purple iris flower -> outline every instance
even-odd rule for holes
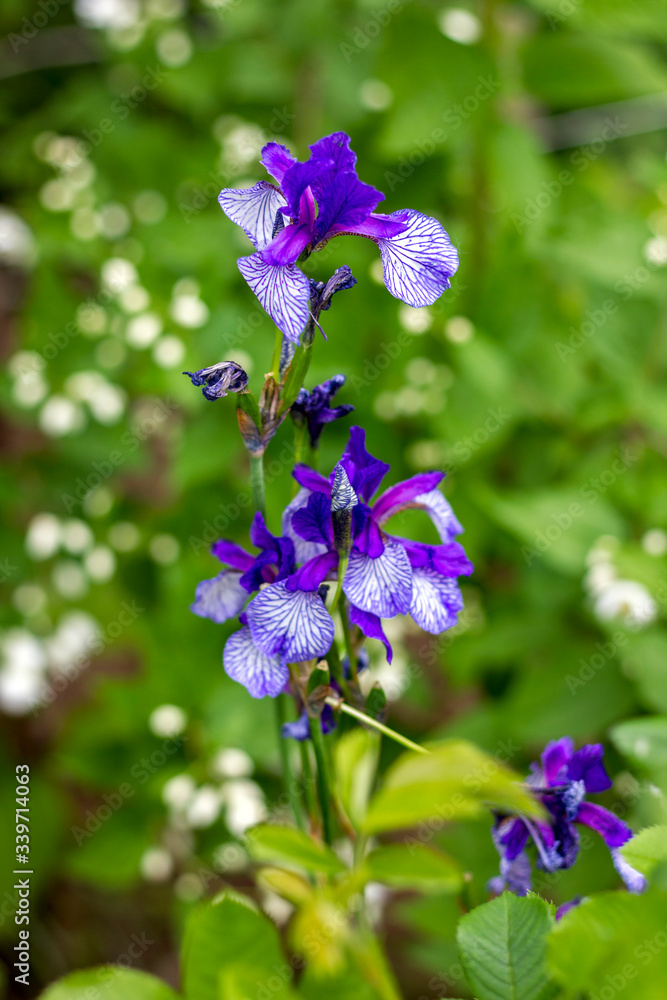
[[[439,221],[407,208],[385,215],[373,212],[385,195],[359,180],[355,171],[356,157],[350,147],[350,138],[342,131],[318,140],[310,147],[311,155],[306,163],[297,162],[287,148],[272,141],[262,149],[262,163],[279,187],[262,180],[250,189],[224,189],[219,196],[220,207],[232,221],[242,227],[258,252],[238,260],[238,268],[272,319],[287,338],[297,344],[311,313],[311,285],[306,275],[296,266],[299,259],[321,249],[333,236],[356,233],[378,243],[383,263],[385,285],[391,294],[415,308],[432,304],[450,285],[450,278],[458,268],[458,255]]]
[[[303,388],[299,392],[290,410],[292,416],[296,423],[306,421],[311,448],[316,450],[323,429],[326,424],[347,415],[354,410],[354,406],[345,403],[332,408],[331,404],[333,398],[345,382],[345,375],[338,374],[309,391]]]
[[[575,824],[588,826],[602,836],[610,851],[614,866],[630,892],[639,893],[646,887],[646,879],[624,859],[619,850],[633,835],[631,829],[606,808],[586,801],[586,793],[598,793],[609,789],[612,784],[603,765],[603,747],[599,744],[586,745],[575,751],[573,742],[568,736],[547,745],[538,764],[533,763],[527,784],[547,812],[547,821],[530,820],[524,817],[497,815],[493,833],[494,842],[501,856],[500,876],[490,881],[490,887],[495,893],[507,888],[519,895],[525,895],[531,887],[531,867],[525,849],[531,839],[537,850],[537,867],[550,872],[571,867],[577,857],[579,849],[579,834]]]
[[[300,569],[285,581],[285,589],[314,588],[333,575],[346,552],[337,536],[338,517],[347,510],[349,517],[349,557],[342,588],[348,600],[351,623],[357,625],[365,636],[382,640],[390,661],[393,653],[382,628],[381,619],[409,613],[420,627],[436,635],[453,626],[463,605],[456,577],[473,571],[461,545],[453,539],[463,530],[446,499],[437,488],[444,476],[441,472],[422,473],[389,488],[369,505],[390,466],[366,452],[364,429],[354,426],[339,464],[328,479],[307,466],[299,464],[292,473],[302,488],[283,514],[283,534],[293,540]],[[383,526],[391,517],[408,509],[423,509],[430,515],[442,544],[430,545],[388,535]]]
[[[212,552],[227,566],[217,576],[199,584],[191,611],[221,624],[242,612],[250,593],[261,590],[239,618],[243,627],[228,639],[224,651],[224,664],[227,674],[245,686],[253,697],[275,696],[281,692],[290,677],[287,664],[326,655],[335,636],[333,622],[317,589],[285,592],[285,581],[295,570],[294,546],[290,538],[273,536],[266,527],[262,515],[257,512],[250,530],[251,540],[260,552],[254,557],[234,542],[223,540],[213,543]]]

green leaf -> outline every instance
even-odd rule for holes
[[[521,778],[497,760],[466,741],[451,740],[431,748],[430,754],[404,753],[387,772],[383,786],[371,801],[364,825],[368,832],[378,832],[408,827],[424,821],[435,823],[483,815],[487,805],[511,812],[524,812],[531,815],[540,815],[540,808],[521,782]]]
[[[247,1000],[252,997],[276,997],[280,1000],[295,1000],[297,995],[289,984],[294,976],[294,969],[285,961],[271,970],[260,969],[243,960],[225,964],[220,973],[218,1000]]]
[[[665,934],[667,895],[653,890],[645,895],[637,896],[619,892],[608,892],[586,900],[563,917],[551,932],[548,944],[548,967],[553,977],[569,991],[568,996],[592,990],[596,996],[604,995],[602,988],[606,987],[609,996],[622,995],[643,1000],[664,1000],[667,955],[664,945],[666,938]]]
[[[631,760],[650,769],[655,772],[667,773],[667,716],[656,716],[648,718],[641,718],[624,721],[613,727],[610,732],[611,738],[618,750]]]
[[[554,995],[556,991],[551,988],[545,966],[547,935],[554,921],[549,904],[534,894],[522,898],[505,891],[502,896],[478,907],[461,919],[457,931],[457,939],[465,972],[471,987],[478,1000],[538,1000]]]
[[[67,976],[47,989],[41,996],[40,1000],[88,1000],[92,997],[103,995],[106,1000],[178,1000],[178,995],[162,981],[146,973],[108,965],[76,972]]]
[[[364,861],[363,869],[368,879],[399,887],[420,889],[425,892],[457,893],[462,885],[462,877],[460,869],[456,863],[445,854],[423,845],[411,846],[404,844],[393,844],[373,850]]]
[[[281,396],[281,400],[278,410],[279,415],[285,413],[291,406],[303,385],[309,367],[312,354],[312,344],[304,347],[298,346],[285,375]]]
[[[345,810],[354,825],[358,827],[363,823],[376,774],[380,743],[378,734],[366,729],[359,727],[342,734],[335,747],[335,765],[338,790]]]
[[[283,863],[317,873],[323,872],[330,875],[335,875],[347,870],[329,847],[315,841],[304,832],[292,828],[268,824],[254,827],[247,832],[248,848],[251,855],[257,860],[275,863]]]
[[[620,849],[621,853],[628,862],[648,878],[650,877],[657,865],[667,861],[667,825],[657,825],[641,831]]]
[[[186,927],[182,958],[184,992],[187,1000],[220,1000],[220,985],[222,970],[242,956],[244,963],[257,968],[257,978],[263,972],[268,976],[274,966],[282,966],[285,962],[276,928],[269,919],[260,913],[251,900],[239,894],[226,892],[212,901],[201,904],[190,915]]]

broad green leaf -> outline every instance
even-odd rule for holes
[[[257,968],[257,979],[269,975],[274,966],[281,967],[285,962],[276,928],[268,918],[261,914],[249,898],[235,893],[226,892],[213,900],[202,904],[193,911],[187,921],[182,955],[183,983],[186,1000],[220,1000],[220,983],[223,970],[242,956],[244,962]]]
[[[563,917],[551,932],[548,944],[548,967],[554,979],[569,991],[568,996],[590,991],[596,996],[603,996],[603,986],[611,998],[619,994],[634,1000],[664,1000],[667,975],[667,931],[667,894],[653,890],[644,896],[634,896],[624,892],[608,892],[586,900]]]
[[[542,1000],[555,994],[556,990],[551,988],[545,966],[547,936],[554,920],[549,904],[534,894],[522,898],[505,891],[502,896],[478,907],[461,919],[457,931],[457,939],[465,972],[475,997],[481,1000]]]
[[[341,736],[335,748],[335,764],[337,785],[342,802],[348,816],[355,826],[360,826],[363,822],[376,773],[379,750],[379,735],[359,727],[348,731]]]
[[[90,1000],[91,997],[104,996],[105,1000],[178,1000],[177,994],[166,984],[152,975],[126,968],[107,965],[76,972],[66,977],[49,987],[41,996],[40,1000]]]
[[[329,847],[315,841],[304,832],[288,827],[267,824],[256,826],[247,832],[248,850],[256,860],[276,863],[283,862],[289,865],[315,872],[323,872],[330,875],[335,875],[344,871],[345,867]]]
[[[221,969],[219,980],[219,1000],[246,1000],[258,997],[267,998],[276,996],[280,1000],[296,1000],[297,995],[291,985],[295,975],[295,969],[286,960],[272,969],[259,968],[248,963],[242,957],[237,961],[230,962]]]
[[[460,890],[462,883],[462,876],[459,868],[453,860],[443,853],[422,845],[393,844],[373,850],[364,861],[363,869],[369,880],[383,882],[393,886],[419,889],[423,891],[455,893]]]
[[[488,805],[510,812],[522,812],[539,816],[540,808],[521,782],[519,776],[497,760],[466,741],[452,740],[432,747],[430,754],[403,753],[387,773],[383,785],[370,804],[364,827],[369,832],[378,832],[408,827],[423,822],[436,830],[449,820],[475,817],[483,814]]]
[[[658,865],[667,861],[667,825],[657,825],[641,831],[621,848],[621,853],[630,864],[649,878]]]

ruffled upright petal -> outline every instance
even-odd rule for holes
[[[396,237],[378,239],[383,265],[385,285],[393,296],[414,307],[422,307],[432,305],[450,285],[450,278],[458,269],[458,253],[452,245],[446,232],[438,221],[413,210],[407,209],[391,213],[389,218],[405,224],[407,228]]]
[[[247,189],[223,189],[218,198],[220,206],[230,220],[242,228],[257,250],[262,250],[272,241],[276,217],[279,209],[287,203],[280,191],[267,181],[260,181],[254,187]]]
[[[459,613],[463,608],[463,600],[456,580],[447,578],[432,569],[424,567],[419,569],[413,569],[412,580],[412,599],[409,611],[418,626],[431,634],[439,634],[454,626],[457,622]]]
[[[540,758],[546,784],[550,786],[557,784],[565,779],[565,769],[574,752],[574,743],[570,737],[565,737],[547,744]]]
[[[282,183],[285,174],[297,161],[286,146],[275,142],[270,142],[262,148],[261,163],[270,175],[274,177],[278,184]]]
[[[374,504],[372,510],[374,518],[380,525],[399,512],[414,507],[421,496],[431,494],[444,478],[444,473],[435,471],[422,473],[398,483],[384,491]]]
[[[262,652],[268,655],[281,655],[286,662],[300,662],[323,656],[329,651],[334,638],[334,622],[318,594],[301,590],[289,591],[284,580],[265,588],[251,601],[246,610],[247,620],[255,643]]]
[[[352,550],[343,585],[343,591],[353,605],[364,611],[369,612],[381,618],[390,618],[408,611],[412,601],[412,571],[408,557],[403,546],[387,538],[382,555],[376,558]]]
[[[333,545],[333,532],[331,516],[331,501],[324,493],[316,492],[310,495],[305,506],[294,513],[292,517],[292,528],[301,538],[307,541],[323,544],[329,547]]]
[[[316,591],[338,565],[339,557],[337,551],[329,551],[310,560],[302,566],[286,580],[287,590]]]
[[[365,444],[365,430],[358,426],[352,426],[350,430],[350,436],[343,453],[341,463],[344,467],[355,491],[362,500],[368,502],[378,488],[383,478],[390,468],[389,464],[375,458],[367,452]]]
[[[292,518],[295,513],[305,507],[311,494],[311,490],[301,486],[295,497],[286,508],[282,517],[282,534],[291,539],[294,545],[297,563],[304,563],[328,550],[327,546],[323,544],[304,540],[301,536],[297,534],[292,525]]]
[[[309,318],[310,286],[307,276],[295,266],[278,266],[265,262],[260,252],[248,257],[240,258],[237,263],[240,271],[266,311],[284,335],[295,344],[299,344],[300,336]]]
[[[234,680],[244,685],[252,697],[259,698],[267,696],[274,697],[280,694],[289,679],[289,671],[285,660],[279,655],[268,655],[260,650],[253,640],[250,628],[246,626],[230,636],[224,648],[223,661],[226,673]]]
[[[597,793],[605,791],[612,787],[612,783],[606,771],[603,763],[604,749],[601,744],[588,744],[574,752],[567,766],[567,776],[570,781],[583,781],[587,793]]]
[[[202,581],[197,585],[195,599],[190,609],[194,614],[221,624],[236,616],[242,610],[249,593],[240,584],[241,573],[231,570],[223,570],[216,577]]]

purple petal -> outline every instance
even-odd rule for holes
[[[415,498],[410,507],[424,510],[430,517],[443,543],[448,543],[453,541],[457,535],[463,533],[464,529],[456,517],[451,506],[439,489],[434,489]]]
[[[331,490],[331,485],[328,479],[305,464],[299,463],[294,468],[292,474],[295,480],[303,487],[313,492],[321,492],[330,498]]]
[[[567,766],[567,777],[573,781],[584,781],[586,792],[591,793],[597,793],[605,791],[612,787],[612,782],[603,765],[604,747],[600,744],[590,744],[582,747],[573,754]]]
[[[504,887],[518,896],[525,896],[530,891],[532,878],[530,861],[526,852],[521,852],[512,862],[501,857],[500,868],[501,874],[499,887],[501,892]],[[496,890],[496,880],[492,880],[492,891]]]
[[[408,230],[408,225],[386,215],[371,213],[366,219],[355,225],[345,225],[335,224],[330,228],[328,233],[329,237],[342,234],[361,235],[377,241],[381,239],[390,239]]]
[[[575,821],[586,825],[596,831],[604,840],[607,846],[611,849],[620,847],[632,838],[632,830],[611,812],[603,807],[593,803],[583,802],[580,807]]]
[[[372,507],[374,519],[381,524],[396,514],[413,506],[422,495],[432,493],[445,476],[443,472],[430,472],[420,474],[396,484],[383,492]]]
[[[334,638],[334,622],[318,594],[297,590],[292,592],[287,589],[285,580],[267,586],[251,601],[246,610],[248,622],[255,642],[261,651],[269,655],[279,654],[288,662],[301,662],[325,655],[329,650]]]
[[[352,550],[343,585],[343,591],[350,601],[363,611],[369,612],[383,618],[390,618],[400,613],[406,613],[410,607],[412,595],[412,571],[405,549],[393,540],[387,539],[382,556],[373,558]]]
[[[246,591],[239,582],[241,574],[235,571],[223,570],[214,578],[205,580],[199,583],[196,589],[195,601],[190,607],[191,611],[198,616],[209,619],[217,623],[222,623],[234,617],[242,610],[248,595]]]
[[[211,548],[212,554],[217,557],[220,561],[235,569],[244,571],[251,567],[255,558],[235,543],[224,539],[214,542]]]
[[[240,258],[237,262],[240,271],[267,312],[285,336],[297,344],[308,319],[310,298],[310,285],[307,277],[295,266],[282,267],[265,263],[260,252],[248,257]]]
[[[263,147],[262,151],[261,162],[269,174],[271,174],[280,185],[285,173],[297,162],[287,147],[275,142],[271,142]]]
[[[327,160],[321,161],[310,158],[306,163],[294,163],[284,175],[281,186],[288,203],[290,216],[301,223],[306,223],[311,230],[315,215],[315,205],[313,195],[310,188],[314,191],[317,178],[331,169],[332,161]]]
[[[249,534],[252,544],[261,549],[267,549],[274,548],[276,539],[266,526],[264,517],[260,511],[257,511],[254,516],[251,525]]]
[[[338,564],[339,558],[337,551],[329,551],[310,560],[288,578],[286,584],[288,590],[316,591]]]
[[[295,532],[306,541],[323,544],[328,547],[333,545],[333,533],[331,517],[331,501],[324,493],[314,492],[309,496],[306,506],[295,512],[292,517],[292,526]]]
[[[570,737],[564,737],[558,740],[548,743],[541,756],[541,763],[545,781],[548,786],[558,784],[565,780],[565,774],[560,773],[574,753],[574,743]]]
[[[356,534],[354,546],[357,551],[374,558],[381,556],[384,551],[385,544],[384,540],[385,536],[370,515],[367,507],[364,512],[364,505],[359,505],[361,509],[360,514],[356,516],[354,520],[356,525],[361,514],[366,514],[363,526]]]
[[[460,591],[455,579],[447,578],[429,568],[413,569],[412,582],[412,601],[410,607],[410,614],[419,627],[432,634],[439,634],[454,626],[457,622],[458,614],[463,608],[463,602]]]
[[[440,545],[431,545],[404,539],[395,539],[404,545],[414,570],[424,566],[434,570],[446,577],[457,577],[461,575],[469,575],[474,571],[474,566],[467,557],[463,548],[459,543],[453,542]]]
[[[309,489],[302,487],[284,511],[282,519],[282,529],[283,535],[291,539],[294,545],[297,563],[304,563],[318,555],[323,554],[328,548],[324,545],[305,541],[295,531],[292,526],[292,518],[295,512],[305,507],[311,493]]]
[[[349,611],[349,615],[351,624],[358,626],[363,634],[368,638],[372,638],[377,639],[383,643],[386,650],[388,663],[391,663],[393,658],[393,650],[382,628],[381,620],[377,615],[363,611],[357,607],[351,604]]]
[[[295,264],[302,252],[310,241],[311,231],[310,224],[288,224],[276,235],[262,253],[263,260],[268,264],[282,266]]]
[[[398,236],[378,240],[383,263],[385,285],[392,295],[415,308],[433,304],[450,285],[449,277],[458,269],[458,255],[447,234],[438,221],[413,210],[405,209],[391,214],[390,218],[407,224],[408,228]]]
[[[381,481],[390,468],[388,464],[375,458],[368,453],[365,446],[365,430],[358,426],[353,426],[350,430],[350,436],[343,453],[341,461],[345,468],[355,491],[367,503],[379,487]]]
[[[556,915],[556,921],[558,921],[569,912],[580,905],[582,901],[582,896],[575,896],[573,899],[562,904],[557,908]]]
[[[525,824],[520,817],[510,817],[498,821],[492,832],[492,837],[495,845],[501,856],[510,861],[514,860],[524,849],[528,840],[529,834]]]
[[[351,138],[345,133],[340,131],[321,138],[309,146],[313,160],[331,161],[332,168],[337,171],[348,170],[354,170],[357,158],[355,153],[350,148]]]
[[[244,685],[252,697],[259,698],[266,696],[275,697],[280,694],[289,677],[289,671],[285,661],[278,655],[267,655],[259,650],[253,641],[250,629],[246,626],[239,631],[233,633],[227,641],[224,649],[223,660],[226,673],[234,680]]]
[[[648,885],[647,880],[644,875],[634,868],[623,856],[618,850],[614,849],[611,852],[612,861],[616,870],[623,880],[629,892],[637,894],[644,892]]]
[[[272,241],[276,215],[280,207],[285,205],[285,199],[280,191],[268,182],[260,181],[254,187],[247,189],[223,189],[218,198],[221,208],[230,219],[242,228],[257,249],[262,250]]]

